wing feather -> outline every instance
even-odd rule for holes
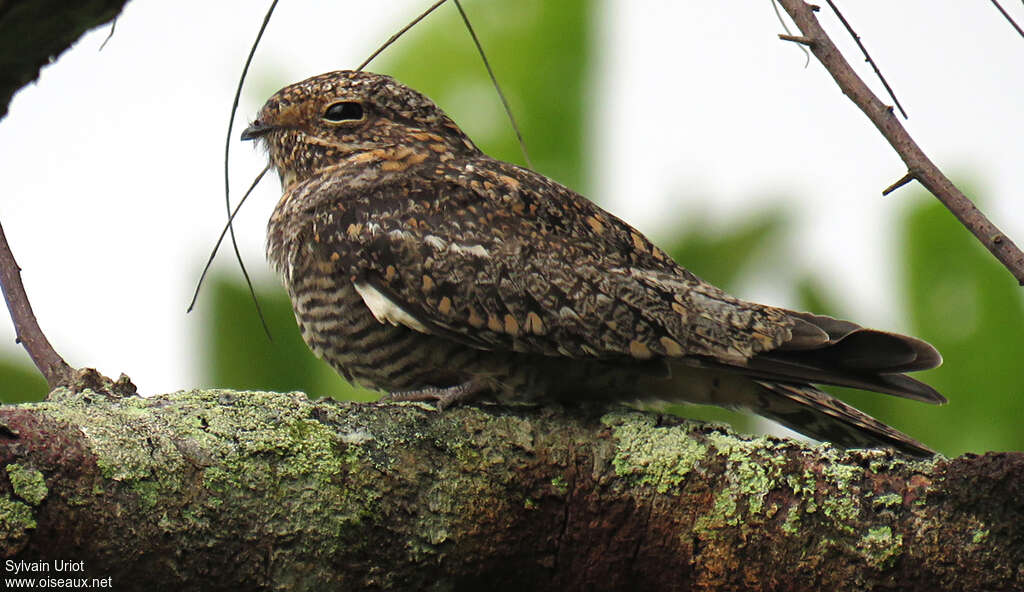
[[[293,190],[316,195],[315,201],[296,194],[289,199],[296,204],[309,203],[316,235],[293,250],[300,260],[302,248],[325,250],[310,259],[334,262],[339,273],[347,273],[378,320],[448,337],[481,349],[504,349],[555,356],[645,359],[699,355],[739,364],[788,340],[795,322],[774,309],[733,298],[683,269],[631,227],[571,191],[535,173],[503,163],[473,167],[461,163],[443,180],[413,175],[367,188],[323,180]],[[296,243],[303,231],[295,229]]]

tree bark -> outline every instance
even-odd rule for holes
[[[885,451],[844,451],[785,440],[736,436],[723,426],[690,422],[653,413],[593,408],[466,406],[438,413],[429,405],[311,401],[303,393],[188,391],[145,399],[57,389],[45,402],[0,408],[0,552],[21,568],[84,560],[84,577],[111,578],[114,589],[177,589],[618,590],[810,590],[921,589],[992,590],[1024,588],[1024,455],[1013,452],[916,461]]]

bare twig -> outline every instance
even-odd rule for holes
[[[525,142],[507,101],[502,91],[479,40],[471,24],[469,19],[460,2],[456,0],[455,4],[478,51],[510,121],[517,138],[527,166],[531,168],[533,166],[526,148]],[[361,71],[375,58],[404,34],[448,0],[438,0],[389,38],[358,66],[356,70]]]
[[[971,202],[938,168],[924,153],[893,114],[891,108],[883,104],[857,75],[821,27],[810,6],[801,0],[778,0],[805,37],[812,40],[810,47],[813,54],[825,67],[841,89],[869,118],[907,165],[908,173],[941,201],[966,228],[1010,271],[1020,284],[1024,286],[1024,253]]]
[[[233,123],[237,110],[243,85],[254,55],[276,7],[278,0],[272,0],[245,62],[234,96],[226,134],[224,154],[224,186],[226,210],[228,217],[228,228],[234,253],[248,288],[261,324],[268,339],[272,339],[271,334],[237,244],[234,228],[231,222],[233,216],[230,197],[229,155],[232,141]],[[201,277],[196,289],[193,299],[188,308],[189,313],[194,306],[203,278]],[[212,256],[216,255],[216,248]]]
[[[32,360],[44,377],[51,389],[61,386],[71,385],[74,371],[53,348],[38,324],[21,280],[19,268],[0,225],[0,283],[17,335],[17,341],[23,345]]]
[[[357,67],[355,71],[361,71],[376,57],[405,33],[436,9],[448,0],[438,0],[404,27],[394,34],[387,40]]]
[[[1016,31],[1024,38],[1024,31],[1014,20],[1002,7],[997,0],[991,0],[993,4]]]
[[[110,29],[107,36],[101,44],[98,51],[102,51],[110,40],[111,40],[115,32],[116,26],[118,19],[116,15],[111,22]]]
[[[883,190],[882,195],[886,196],[894,191],[899,188],[905,185],[914,180],[914,176],[909,172],[906,174],[890,186]]]
[[[812,40],[808,38],[801,36],[797,36],[786,34],[778,34],[779,39],[796,43],[803,46],[809,46],[812,44]]]
[[[510,106],[501,88],[483,49],[483,48],[472,26],[468,17],[459,0],[453,0],[473,41],[484,64],[486,70],[498,95],[512,126],[518,141],[526,164],[530,168],[534,168],[529,156],[524,139],[514,117]]]
[[[791,37],[789,28],[785,20],[782,16],[775,0],[770,0],[774,12],[780,24],[786,32],[787,36]],[[798,43],[798,47],[805,56],[805,68],[809,65],[810,59],[810,54],[805,47]],[[795,41],[795,39],[789,39],[787,40]]]
[[[191,312],[197,301],[200,289],[210,268],[222,242],[232,225],[234,219],[242,206],[255,188],[269,170],[271,165],[267,164],[264,168],[253,181],[248,189],[234,209],[230,211],[228,219],[206,263],[199,279],[189,306],[186,312]],[[269,339],[270,337],[269,328],[264,323],[264,329]]]
[[[870,56],[862,42],[860,36],[856,33],[832,0],[826,0],[830,7],[840,20],[848,32],[861,50],[865,57],[865,61],[869,63],[880,80],[889,95],[905,119],[908,119],[907,114],[874,60]]]

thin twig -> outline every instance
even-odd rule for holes
[[[842,23],[863,53],[866,61],[870,64],[891,98],[905,119],[908,119],[907,114],[895,95],[894,92],[881,72],[875,61],[870,56],[862,42],[860,37],[852,28],[841,12],[831,0],[826,0],[829,5]]]
[[[801,36],[797,36],[786,34],[779,34],[778,37],[779,39],[796,43],[802,46],[809,46],[812,44],[812,40],[808,38]]]
[[[523,156],[528,168],[534,168],[528,153],[524,139],[515,119],[510,106],[501,88],[472,25],[459,0],[453,0],[459,12],[485,66],[487,72],[508,116],[520,146]]]
[[[399,38],[406,32],[447,1],[448,0],[438,0],[412,21],[393,35],[387,40],[376,50],[361,64],[356,69],[356,71],[361,71],[376,57]]]
[[[74,371],[54,349],[39,326],[25,291],[19,268],[0,225],[0,285],[13,321],[18,341],[25,348],[33,362],[45,378],[51,390],[58,387],[70,385]]]
[[[907,165],[908,173],[941,201],[968,230],[1010,271],[1020,284],[1024,286],[1024,253],[989,220],[938,168],[923,152],[899,121],[857,75],[819,24],[810,6],[802,0],[778,0],[804,35],[813,40],[811,51],[825,67],[843,92],[860,108],[887,140]]]
[[[257,313],[264,331],[268,338],[272,340],[271,334],[240,252],[231,221],[233,217],[230,198],[229,155],[233,137],[233,123],[237,110],[243,85],[254,55],[279,0],[272,0],[245,62],[234,96],[226,135],[224,155],[224,183],[226,211],[229,217],[228,222],[228,227],[235,256],[247,285]],[[201,277],[197,286],[195,295],[187,310],[191,311],[195,304],[198,293],[203,281]],[[263,177],[261,173],[258,179]],[[216,248],[212,256],[216,254]]]
[[[914,176],[909,172],[906,174],[890,186],[883,190],[882,195],[886,196],[903,186],[914,180]]]
[[[218,238],[199,279],[189,306],[186,312],[191,312],[195,305],[202,285],[222,242],[229,230],[236,215],[251,193],[272,166],[268,163],[251,184],[249,188],[234,209],[235,210],[229,212],[229,216],[224,228]],[[269,330],[264,324],[264,328],[270,338]]]
[[[116,26],[119,16],[115,16],[111,23],[110,29],[107,36],[101,44],[98,51],[102,51],[114,35]]]
[[[1024,31],[1003,8],[998,2],[997,0],[991,0],[995,6],[1004,17],[1019,34],[1024,38]]]
[[[780,13],[776,0],[770,0],[772,7],[779,22],[786,33],[785,38],[780,34],[780,38],[786,39],[792,41],[797,41],[799,49],[805,54],[805,68],[808,67],[811,57],[806,47],[804,47],[794,38],[790,34],[789,28],[785,20]]]

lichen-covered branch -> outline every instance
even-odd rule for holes
[[[190,391],[146,399],[57,390],[46,403],[0,406],[0,555],[19,561],[83,560],[92,577],[111,578],[116,589],[451,589],[556,590],[590,589],[725,590],[1005,589],[1024,588],[1024,455],[1006,453],[919,462],[880,451],[849,452],[769,438],[740,438],[722,426],[692,423],[651,413],[545,407],[461,407],[440,413],[422,404],[367,404],[312,401],[300,393]]]

